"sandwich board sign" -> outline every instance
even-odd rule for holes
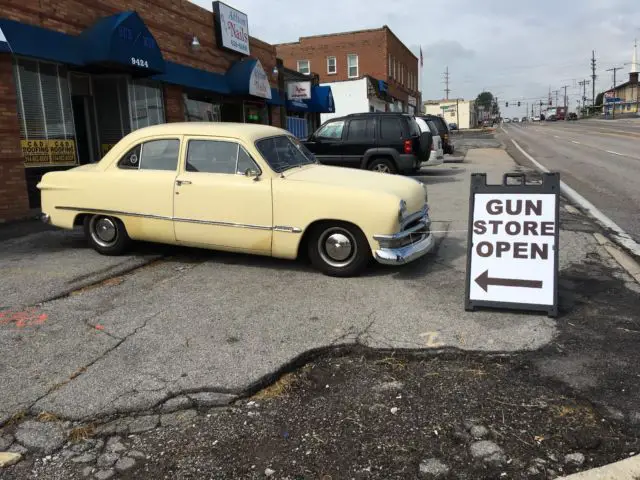
[[[472,174],[471,180],[465,309],[472,312],[477,307],[487,307],[525,310],[546,311],[549,316],[554,317],[558,314],[557,284],[558,276],[559,204],[560,181],[558,173],[543,173],[541,183],[527,183],[524,174],[504,174],[503,184],[487,185],[486,174]]]

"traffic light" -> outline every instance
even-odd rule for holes
[[[521,106],[521,102],[519,100],[517,103],[518,108],[519,107]]]
[[[505,104],[506,108],[507,107],[509,106],[509,102],[507,101]]]

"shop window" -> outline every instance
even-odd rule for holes
[[[327,73],[330,74],[336,74],[337,72],[336,56],[330,56],[328,57],[327,58]]]
[[[125,154],[118,163],[118,167],[122,169],[149,170],[176,171],[178,162],[180,141],[177,139],[162,139],[151,141],[138,145]]]
[[[134,130],[148,126],[165,123],[164,107],[163,102],[161,87],[159,83],[145,80],[133,79],[129,82],[129,102],[131,121],[131,129]]]
[[[351,54],[347,56],[348,73],[348,78],[354,78],[358,77],[358,55],[354,54]]]
[[[16,83],[17,102],[22,151],[26,167],[62,165],[77,165],[77,153],[67,71],[64,66],[53,63],[17,58],[14,62],[14,75]]]
[[[211,140],[190,140],[188,144],[186,170],[189,172],[194,172],[224,174],[243,174],[248,169],[259,170],[247,152],[238,144],[234,142]]]
[[[183,94],[185,109],[185,120],[191,122],[221,122],[221,109],[220,105],[205,101],[192,98],[185,94]]]
[[[298,60],[297,63],[297,71],[301,73],[309,75],[310,73],[310,61],[308,60]]]

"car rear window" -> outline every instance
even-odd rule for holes
[[[381,139],[386,140],[399,140],[403,138],[404,131],[401,118],[397,117],[380,117],[380,127]]]

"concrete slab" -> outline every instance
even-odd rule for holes
[[[10,405],[4,412],[29,404],[33,412],[48,411],[73,420],[152,408],[183,392],[241,393],[309,350],[356,343],[376,348],[402,349],[451,348],[497,352],[535,349],[551,341],[556,331],[555,322],[545,316],[486,311],[471,313],[464,311],[464,289],[469,180],[471,172],[486,172],[491,182],[500,182],[502,174],[516,167],[504,150],[492,149],[470,150],[464,164],[439,166],[422,173],[419,179],[427,183],[438,247],[431,255],[402,268],[375,266],[361,278],[341,279],[326,277],[297,262],[187,249],[173,249],[174,256],[96,287],[42,305],[47,321],[8,333],[0,330],[0,370],[13,372],[0,377],[0,405]],[[73,277],[59,275],[53,265],[63,260],[77,276],[84,262],[98,262],[73,242],[55,251],[42,247],[42,239],[30,239],[30,249],[24,248],[22,256],[36,250],[47,267],[38,279],[45,284],[49,272],[56,289]],[[561,267],[581,262],[599,246],[590,233],[561,231]],[[26,282],[22,276],[10,277],[10,282]],[[14,301],[23,302],[28,296],[14,295]],[[19,291],[23,283],[8,288]]]

